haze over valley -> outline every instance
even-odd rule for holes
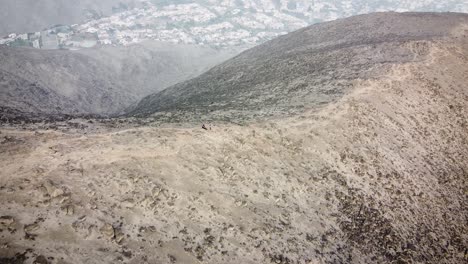
[[[0,47],[0,104],[8,114],[3,115],[3,120],[14,120],[18,116],[26,118],[32,114],[45,116],[76,115],[114,115],[122,113],[133,104],[137,103],[142,97],[161,90],[180,81],[194,77],[213,66],[237,54],[239,50],[235,48],[227,48],[222,50],[194,45],[179,45],[156,42],[146,42],[126,47],[106,47],[74,51],[26,49],[6,47]]]

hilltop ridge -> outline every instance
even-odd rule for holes
[[[158,93],[146,97],[128,114],[135,116],[148,116],[169,111],[174,120],[201,115],[213,119],[248,119],[254,117],[285,115],[299,112],[335,101],[351,90],[356,80],[375,78],[386,74],[392,65],[421,61],[427,59],[430,43],[452,38],[452,31],[468,22],[468,14],[440,13],[374,13],[310,26],[273,40],[248,50],[195,78],[173,86]]]

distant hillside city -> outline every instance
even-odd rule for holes
[[[451,0],[440,3],[432,0],[420,2],[404,1],[393,3],[386,1],[375,1],[370,5],[369,1],[355,0],[342,1],[324,0],[307,1],[303,0],[243,0],[235,1],[213,0],[203,1],[178,1],[182,4],[170,4],[176,1],[142,1],[141,7],[131,8],[122,3],[113,9],[114,15],[104,17],[95,12],[88,21],[80,24],[68,25],[56,25],[41,31],[29,33],[12,33],[0,39],[0,45],[17,46],[24,46],[42,49],[72,49],[89,48],[98,45],[108,45],[123,46],[148,40],[153,40],[177,43],[207,45],[217,47],[247,45],[254,45],[317,22],[327,21],[362,13],[391,10],[396,11],[430,11],[449,11],[468,12],[468,5],[455,0]]]

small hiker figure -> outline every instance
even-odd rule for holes
[[[204,123],[202,126],[202,129],[208,130],[205,125]]]

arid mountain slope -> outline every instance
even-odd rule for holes
[[[384,74],[392,64],[421,60],[425,56],[416,56],[407,43],[411,41],[434,40],[450,37],[452,29],[463,23],[468,23],[468,14],[407,13],[375,13],[314,25],[278,38],[249,50],[195,78],[145,98],[139,104],[129,115],[148,116],[156,112],[171,112],[174,119],[196,116],[208,116],[215,119],[242,119],[261,116],[281,115],[299,112],[331,102],[347,93],[356,79],[376,78]]]
[[[139,119],[85,120],[3,127],[0,131],[0,262],[11,263],[206,263],[280,263],[285,264],[352,263],[465,263],[468,258],[468,199],[468,123],[468,23],[462,22],[445,33],[449,38],[407,40],[398,44],[411,61],[388,63],[374,75],[353,80],[343,93],[324,104],[289,115],[236,125],[225,122],[213,122],[210,130],[203,130],[198,122],[157,125],[165,119],[153,117]],[[133,127],[126,122],[149,123],[140,127]],[[165,114],[168,119],[177,114],[175,110]]]
[[[131,128],[108,131],[96,124],[78,121],[57,125],[57,130],[44,130],[39,127],[33,130],[2,129],[0,187],[1,244],[0,253],[4,261],[30,262],[45,259],[51,263],[385,263],[409,262],[430,263],[462,263],[466,261],[467,236],[468,146],[468,92],[466,85],[468,74],[468,27],[458,30],[459,42],[450,43],[420,41],[405,43],[415,56],[425,55],[423,61],[390,65],[388,73],[377,78],[356,81],[345,96],[319,109],[291,117],[240,126],[214,123],[212,130],[206,131],[195,125]]]
[[[43,114],[115,114],[122,111],[146,95],[163,89],[169,86],[197,75],[220,62],[235,55],[238,51],[223,49],[219,50],[206,47],[148,42],[124,48],[120,47],[109,47],[76,51],[54,50],[18,49],[5,47],[0,48],[0,106],[28,113]]]

